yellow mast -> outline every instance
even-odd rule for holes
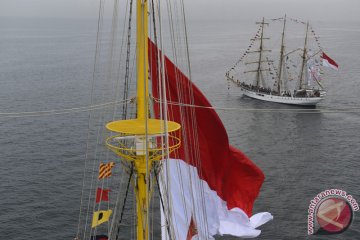
[[[136,34],[137,70],[137,120],[145,120],[143,124],[147,124],[148,112],[148,59],[148,19],[147,15],[148,11],[148,5],[147,0],[137,0],[136,5],[137,26]],[[147,162],[146,153],[138,156],[137,160],[135,161],[136,179],[137,186],[135,186],[137,213],[137,239],[148,239],[148,201],[147,182],[147,177],[150,171],[152,163],[149,159]],[[147,126],[145,126],[145,135],[147,138]],[[149,144],[145,142],[142,144],[146,145]]]
[[[137,119],[145,119],[148,115],[148,19],[147,15],[148,9],[148,5],[147,0],[138,0],[136,5],[137,9],[137,28],[136,35],[137,33],[136,41],[137,63],[136,68],[137,66]]]
[[[117,154],[123,160],[133,162],[135,169],[135,173],[136,179],[134,188],[136,199],[137,221],[137,240],[147,240],[149,236],[148,215],[148,207],[151,196],[149,196],[149,184],[150,180],[149,175],[154,161],[162,160],[165,155],[180,147],[180,138],[173,133],[182,127],[178,123],[170,121],[166,122],[162,120],[149,118],[149,110],[148,57],[148,0],[137,0],[136,8],[137,16],[136,46],[137,60],[137,115],[136,119],[120,120],[108,123],[106,127],[112,134],[106,140],[107,147]],[[166,128],[170,142],[169,146],[164,146],[160,144],[159,138],[164,137]],[[167,153],[163,150],[166,147]]]

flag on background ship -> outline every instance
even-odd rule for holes
[[[181,123],[183,141],[178,153],[170,155],[171,159],[166,160],[167,167],[163,169],[163,182],[169,182],[171,187],[169,201],[172,208],[171,213],[162,212],[163,227],[169,222],[176,227],[175,240],[186,240],[194,224],[198,239],[212,239],[215,234],[228,234],[241,237],[257,237],[261,231],[255,228],[272,219],[272,214],[265,212],[252,216],[253,203],[258,195],[261,186],[264,180],[264,176],[261,170],[239,150],[229,145],[227,133],[219,117],[213,109],[208,101],[200,91],[169,59],[165,58],[167,97],[168,102],[182,103],[186,105],[173,104],[168,106],[168,116],[169,120]],[[159,98],[159,88],[157,58],[158,48],[149,40],[150,68],[151,72],[153,96]],[[162,228],[162,239],[168,239],[168,229]],[[160,104],[154,104],[155,113],[159,116]],[[206,108],[192,107],[186,104],[192,104]],[[167,184],[161,188],[167,188]]]
[[[112,215],[112,210],[107,210],[103,211],[97,211],[93,213],[92,225],[92,229],[93,228],[103,223],[108,221],[109,220],[111,213]]]
[[[98,179],[102,179],[105,178],[110,177],[112,173],[112,169],[115,165],[115,163],[114,162],[110,162],[108,163],[100,163],[99,170],[99,174]]]
[[[96,203],[99,203],[101,201],[109,201],[109,197],[108,194],[110,191],[110,189],[107,189],[97,188],[96,197]]]
[[[322,65],[328,67],[329,67],[335,70],[338,70],[338,66],[339,67],[337,63],[323,52],[322,53],[322,57],[321,55],[322,61]]]

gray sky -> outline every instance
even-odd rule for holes
[[[187,12],[192,15],[202,8],[201,12],[204,12],[205,7],[210,11],[210,15],[216,16],[220,18],[224,16],[228,18],[248,18],[258,19],[263,16],[270,18],[283,16],[285,13],[289,16],[296,18],[315,20],[331,20],[360,21],[360,0],[187,0],[188,5],[186,9],[190,10],[189,5],[196,10]]]
[[[262,16],[269,17],[276,17],[284,15],[285,13],[292,17],[313,20],[319,20],[360,21],[360,0],[185,0],[188,18],[193,19],[244,19],[258,19]],[[99,0],[0,0],[0,16],[33,17],[49,17],[72,18],[96,18]],[[107,0],[108,7],[112,6],[112,0]]]

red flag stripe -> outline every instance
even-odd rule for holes
[[[188,231],[186,240],[192,240],[192,237],[198,234],[197,231],[195,223],[193,218],[192,216],[190,223]]]
[[[237,207],[251,216],[253,204],[259,192],[261,186],[264,180],[264,176],[261,170],[248,158],[239,150],[229,145],[228,137],[225,129],[217,113],[212,108],[193,108],[186,105],[168,105],[169,120],[181,123],[182,127],[182,138],[188,141],[183,141],[177,155],[171,157],[181,159],[190,164],[196,167],[200,178],[207,182],[210,188],[215,191],[220,198],[227,203],[228,210]],[[165,58],[167,97],[169,102],[177,102],[185,104],[211,107],[210,103],[197,87],[167,58]],[[157,61],[157,47],[149,40],[150,69],[151,73],[153,97],[160,98],[159,89]],[[154,104],[155,114],[159,117],[160,108],[159,104]],[[198,121],[195,125],[193,121]]]
[[[338,68],[338,64],[336,62],[323,52],[322,54],[322,58],[327,60],[329,63],[330,64],[336,67],[337,68]]]

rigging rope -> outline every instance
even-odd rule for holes
[[[107,72],[106,79],[109,84],[112,79],[112,71],[114,63],[115,63],[114,54],[116,52],[117,36],[118,16],[119,0],[115,0],[114,3],[112,20],[111,27],[111,33],[110,31],[111,39],[110,46],[108,54],[107,67]],[[96,160],[100,163],[102,158],[103,159],[109,160],[109,151],[105,151],[105,148],[101,148],[98,154],[98,146],[104,146],[103,141],[106,137],[106,130],[101,126],[105,125],[106,121],[105,119],[106,115],[105,109],[102,109],[100,119],[101,124],[98,126],[97,141],[94,153],[95,155],[94,162],[95,164]],[[114,90],[115,102],[118,98],[118,93],[117,89],[119,85],[119,73],[118,71],[115,80],[115,86],[112,88],[110,84],[106,85],[111,87],[108,89],[108,93]],[[113,178],[106,178],[101,180],[101,186],[103,189],[105,182],[108,187],[113,181]],[[120,53],[119,66],[121,62],[123,48],[123,44],[121,46]],[[117,105],[114,105],[112,119],[114,119]],[[101,210],[102,201],[100,201],[97,207],[97,211]],[[109,234],[111,226],[108,221],[107,225],[108,229]],[[93,205],[93,212],[96,207],[96,203],[94,200]],[[107,209],[110,209],[110,202],[107,202]],[[96,235],[97,227],[93,230],[95,237]],[[95,190],[99,184],[97,180]],[[102,97],[105,98],[105,94],[103,92]],[[127,104],[125,100],[124,105]],[[119,71],[119,67],[117,70]],[[124,38],[124,31],[123,36]],[[93,175],[92,180],[93,182]]]
[[[70,114],[72,113],[89,112],[106,108],[119,104],[134,103],[135,98],[131,98],[124,101],[110,102],[88,106],[72,108],[61,109],[57,109],[41,111],[17,112],[0,112],[0,119],[5,118],[15,118],[38,117],[56,115]],[[264,109],[254,108],[234,108],[218,107],[214,106],[210,107],[204,106],[199,106],[195,105],[170,102],[169,104],[185,106],[189,107],[210,108],[217,110],[221,110],[253,112],[294,112],[299,113],[303,112],[324,113],[337,113],[356,112],[360,111],[360,107],[334,108],[326,108],[318,109],[320,108],[312,109],[286,109],[268,108]],[[159,103],[162,101],[153,97],[153,101],[154,100]]]
[[[68,114],[73,113],[86,112],[107,108],[119,104],[133,103],[135,101],[135,97],[130,99],[126,99],[122,101],[117,101],[109,102],[93,105],[81,107],[71,108],[62,109],[58,109],[39,111],[14,112],[0,112],[0,118],[16,118],[33,117],[37,117],[55,115]]]
[[[262,109],[256,108],[232,108],[208,106],[203,106],[190,104],[186,104],[178,102],[168,102],[169,105],[174,105],[186,107],[199,108],[209,109],[220,110],[238,111],[253,112],[277,112],[304,113],[314,113],[312,114],[321,113],[356,113],[360,112],[360,107],[337,108],[314,109],[298,109],[286,108],[282,109],[266,108]],[[151,98],[156,102],[161,103],[161,100],[153,97]]]
[[[132,10],[133,0],[130,0],[130,5],[129,10],[130,8],[129,15],[128,24],[127,43],[126,63],[125,74],[125,78],[123,95],[123,99],[128,99],[129,85],[130,66],[129,68],[130,63],[131,43],[131,36]],[[123,106],[122,115],[122,119],[126,119],[127,117],[127,104],[124,104]]]
[[[131,167],[128,181],[125,194],[123,201],[122,210],[121,209],[120,219],[119,219],[117,231],[116,236],[116,240],[118,240],[119,235],[120,231],[120,225],[122,221],[124,212],[125,210],[125,205],[128,194],[129,189],[131,181],[132,176],[134,172],[134,166],[132,165]]]
[[[164,87],[165,85],[165,76],[164,53],[163,41],[162,26],[161,7],[160,5],[161,1],[157,1],[156,3],[157,19],[155,16],[155,11],[153,11],[153,23],[155,44],[158,46],[158,59],[153,63],[158,65],[159,87],[158,92],[159,90],[159,95],[161,99],[164,99],[164,104],[160,108],[160,119],[163,119],[165,122],[164,126],[165,130],[165,136],[161,138],[161,145],[164,146],[162,151],[162,155],[165,156],[165,159],[169,159],[169,154],[168,150],[169,142],[167,130],[167,123],[166,125],[167,118],[167,114],[166,95]],[[171,218],[168,217],[171,216],[171,211],[169,205],[171,204],[167,195],[165,194],[165,196],[161,196],[162,206],[166,205],[167,207],[165,212],[165,206],[162,212],[164,217],[164,221],[166,225],[166,231],[168,235],[171,240],[173,237],[174,230],[171,223]],[[155,20],[158,20],[158,24],[159,34],[160,41],[158,43],[157,39],[156,22]],[[168,188],[170,184],[168,181],[167,183],[162,185],[162,189],[164,193],[169,193],[163,188]],[[164,163],[163,167],[168,167],[168,165]]]
[[[102,27],[103,14],[103,10],[104,0],[99,1],[99,9],[97,27],[97,31],[96,46],[94,60],[93,72],[91,85],[90,100],[90,105],[92,105],[94,100],[93,96],[94,94],[95,76],[97,67],[98,57],[100,45],[100,35],[101,37],[100,31]],[[85,180],[87,165],[89,151],[90,129],[90,125],[92,116],[91,111],[89,112],[88,121],[87,138],[86,145],[84,163],[83,177],[81,194],[80,201],[80,205],[78,221],[78,226],[77,230],[76,237],[78,240],[80,233],[81,217],[82,211],[83,201],[85,182]],[[86,232],[86,225],[88,224],[85,224],[84,231],[84,238],[85,240]]]
[[[185,7],[184,0],[180,0],[182,5],[181,9],[184,31],[185,37],[184,35],[185,41],[186,54],[187,66],[188,64],[189,77],[190,81],[192,78],[191,69],[190,58],[189,47],[187,31],[187,27],[185,13]],[[203,208],[202,209],[203,213],[202,218],[203,224],[205,224],[204,228],[206,233],[208,233],[209,232],[208,225],[205,201],[205,196],[204,189],[202,185],[202,183],[201,182],[199,187],[198,185],[200,191],[198,191],[201,195],[200,199],[202,199],[202,204]],[[195,141],[195,146],[194,146],[197,151],[196,152],[197,165],[198,169],[202,169],[201,164],[200,147],[198,141]],[[195,131],[195,136],[198,137],[198,131],[197,124],[195,116],[196,116],[195,111],[192,111],[193,127]],[[191,100],[193,104],[194,102],[194,97],[192,91],[191,93]],[[190,182],[192,186],[192,178],[190,178]],[[202,174],[201,170],[198,174]],[[196,209],[194,205],[194,209]]]
[[[123,49],[124,42],[126,42],[126,52],[125,75],[123,89],[123,98],[124,100],[128,98],[129,90],[131,83],[132,78],[130,69],[131,41],[132,12],[133,0],[127,0],[126,3],[124,21],[122,42],[121,53]],[[121,214],[121,218],[119,224],[118,222],[117,210],[120,203],[120,199],[122,196],[122,182],[124,178],[121,174],[121,181],[119,190],[117,194],[115,205],[114,214],[111,223],[111,227],[108,235],[112,238],[115,233],[120,231],[120,223],[123,217],[123,212]],[[118,99],[118,93],[120,92],[119,85],[120,74],[121,64],[121,60],[119,61],[118,72],[115,99]],[[122,106],[121,119],[127,119],[128,115],[128,104],[126,103]],[[115,121],[117,109],[116,110],[116,104],[113,110],[113,114],[112,121]],[[123,165],[122,169],[126,170],[131,168],[126,166],[126,162],[119,161]],[[127,30],[126,41],[125,39],[126,25],[127,23]],[[128,194],[128,188],[126,191],[126,197]],[[132,175],[134,173],[130,172],[128,174]],[[107,151],[107,156],[108,158],[109,151]],[[122,57],[122,52],[119,56]],[[127,13],[129,9],[129,16]],[[131,111],[129,115],[133,114]],[[125,206],[123,204],[123,211]],[[125,175],[124,171],[122,175]],[[134,100],[137,98],[135,96]],[[131,178],[130,175],[129,182]],[[115,230],[117,226],[117,231]],[[118,238],[118,235],[115,236]]]
[[[157,165],[159,166],[158,168],[154,168],[154,173],[156,181],[157,186],[158,188],[160,201],[162,210],[164,213],[165,215],[165,208],[163,196],[162,196],[160,187],[158,177],[159,171],[160,173],[159,167],[162,165]],[[170,240],[172,239],[171,236],[169,226],[168,218],[165,218],[166,230],[167,228],[168,235],[170,239]]]

